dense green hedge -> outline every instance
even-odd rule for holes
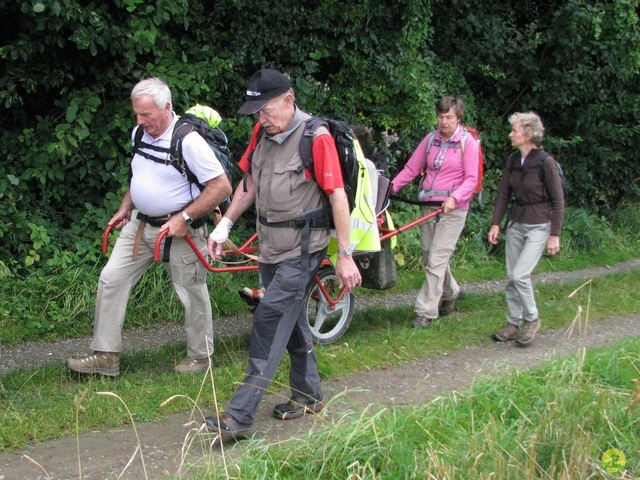
[[[548,4],[537,0],[487,1],[355,0],[351,2],[236,0],[217,2],[177,0],[115,0],[110,3],[73,0],[3,1],[0,14],[5,21],[0,36],[0,148],[5,157],[0,164],[0,276],[54,273],[73,265],[93,266],[98,258],[100,232],[120,201],[128,169],[128,136],[134,121],[128,98],[131,87],[139,79],[152,75],[163,77],[173,89],[175,109],[179,112],[196,102],[212,105],[222,113],[233,151],[239,155],[245,144],[252,119],[236,115],[247,79],[256,69],[268,65],[292,74],[299,104],[311,111],[373,126],[380,145],[386,145],[399,167],[422,136],[434,126],[433,102],[446,93],[462,96],[468,105],[466,122],[480,126],[487,154],[486,208],[488,212],[501,166],[510,148],[507,141],[506,117],[515,110],[539,110],[548,127],[546,146],[563,162],[572,187],[574,204],[608,215],[624,195],[637,194],[637,159],[640,112],[638,77],[640,62],[640,32],[637,0],[562,0]]]

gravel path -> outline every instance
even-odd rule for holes
[[[4,374],[14,369],[32,365],[38,365],[48,362],[59,361],[74,356],[83,355],[89,352],[90,338],[75,338],[52,342],[30,342],[14,346],[0,346],[0,374]],[[183,325],[172,324],[160,326],[151,330],[123,330],[124,350],[144,350],[155,349],[164,345],[184,340],[185,334]],[[565,272],[545,273],[534,276],[534,283],[547,283],[583,280],[617,272],[640,268],[640,258],[610,266]],[[214,337],[233,336],[250,330],[252,316],[248,314],[214,319]],[[394,295],[387,295],[376,297],[368,297],[366,305],[356,300],[356,310],[374,307],[388,307],[413,304],[418,290]],[[502,280],[485,282],[469,283],[464,285],[465,291],[472,293],[477,293],[501,291],[506,283]]]
[[[463,389],[483,375],[503,374],[513,368],[531,368],[548,359],[576,354],[586,347],[606,345],[627,337],[640,337],[640,313],[627,317],[612,317],[593,321],[589,326],[579,325],[567,331],[545,331],[529,348],[516,348],[513,343],[499,344],[488,340],[479,345],[377,371],[361,372],[348,377],[324,381],[326,397],[335,396],[319,418],[308,417],[290,422],[275,421],[270,414],[273,404],[281,401],[281,397],[271,394],[265,396],[254,424],[257,436],[269,443],[285,441],[293,435],[308,432],[315,423],[330,420],[347,410],[361,411],[364,407],[371,413],[381,408],[398,405],[424,403],[440,395]],[[79,477],[78,457],[81,461],[83,480],[118,478],[137,446],[135,432],[130,427],[106,432],[90,432],[75,438],[65,438],[34,445],[16,454],[0,454],[0,480],[21,479],[67,479]],[[180,455],[190,430],[200,426],[202,418],[184,413],[170,416],[165,421],[136,425],[145,461],[145,470],[137,456],[120,479],[161,479],[178,473],[182,463],[183,478],[192,478],[183,466],[222,461],[221,454],[232,455],[242,452],[243,442],[222,451],[217,447],[205,449],[197,442],[191,447],[184,463]],[[88,349],[89,338],[50,343],[33,343],[2,349],[0,357],[3,371],[22,366],[60,360]],[[125,348],[152,348],[184,338],[183,329],[171,326],[149,331],[126,331]],[[640,268],[640,259],[608,267],[538,275],[534,280],[538,283],[586,280],[606,274]],[[246,316],[216,320],[216,335],[233,335],[249,329],[251,317]],[[416,291],[398,295],[377,297],[367,301],[367,306],[390,306],[412,304]],[[469,293],[497,291],[503,289],[503,281],[464,285]],[[42,468],[29,461],[24,455],[36,460]]]

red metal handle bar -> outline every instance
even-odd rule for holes
[[[258,269],[258,265],[252,265],[225,267],[212,267],[207,260],[190,237],[185,235],[185,239],[200,261],[210,272],[219,273],[246,271],[254,271]],[[322,282],[317,274],[314,279],[321,293],[332,310],[340,302],[346,293],[346,289],[343,288],[338,296],[335,300],[331,298],[329,293],[322,283]],[[160,261],[160,247],[162,242],[169,232],[168,230],[164,230],[158,237],[154,250],[154,261]],[[113,228],[113,225],[108,225],[105,229],[102,236],[102,252],[106,254],[108,250],[108,241],[109,235]],[[242,246],[238,248],[239,252],[249,252],[249,247],[257,238],[257,233],[254,233]],[[325,258],[322,263],[324,267],[332,265],[329,259]],[[224,253],[237,253],[231,250],[225,250]]]
[[[386,240],[418,225],[423,223],[432,218],[442,213],[444,209],[440,208],[404,226],[397,229],[388,231],[388,233],[384,234],[380,237],[380,241]]]
[[[107,225],[107,226],[104,231],[102,237],[102,254],[106,254],[108,250],[108,238],[110,233],[113,228],[113,225]]]
[[[340,291],[338,296],[335,300],[331,298],[330,294],[323,284],[321,279],[317,273],[314,279],[317,285],[320,292],[325,299],[332,310],[334,309],[337,304],[341,301],[347,292],[346,288],[343,286]]]
[[[222,273],[244,271],[254,271],[258,269],[258,265],[248,265],[225,267],[214,267],[210,265],[206,257],[202,254],[197,246],[189,236],[184,236],[185,240],[208,271],[215,273]],[[160,261],[160,248],[165,237],[169,234],[169,229],[161,231],[158,237],[155,245],[154,254],[154,261]]]
[[[214,267],[210,265],[207,259],[200,251],[197,246],[189,236],[184,236],[185,240],[208,271],[215,273],[229,273],[243,271],[254,271],[258,269],[258,265],[247,265],[223,267]],[[441,208],[402,227],[392,230],[380,229],[387,232],[380,236],[380,241],[386,240],[418,225],[421,224],[443,212]],[[317,274],[314,280],[318,286],[321,293],[328,303],[331,308],[334,308],[342,299],[346,293],[346,289],[342,288],[337,298],[333,300]],[[160,248],[165,238],[169,233],[169,230],[165,230],[159,233],[154,250],[154,261],[160,261]],[[251,253],[258,249],[249,247],[257,238],[257,233],[254,233],[243,245],[238,248],[238,252]],[[108,245],[108,237],[114,226],[108,225],[105,229],[102,238],[102,249],[103,253],[107,253]],[[325,258],[322,263],[323,266],[332,266],[330,260]],[[224,250],[223,254],[239,254],[234,250]]]
[[[203,264],[209,271],[217,273],[227,272],[248,271],[259,269],[257,265],[225,267],[214,267],[209,264],[207,260],[200,251],[197,246],[189,236],[184,237],[194,252]],[[346,293],[346,289],[343,287],[335,300],[331,298],[329,293],[322,283],[318,275],[315,276],[315,281],[327,302],[332,309],[340,302]],[[159,261],[159,246],[162,240],[169,232],[164,230],[161,234],[162,238],[159,236],[154,253],[154,260]],[[251,244],[254,239],[258,237],[255,233],[239,250]],[[324,259],[322,263],[323,266],[331,265],[331,263],[328,259]]]

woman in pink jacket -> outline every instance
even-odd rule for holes
[[[466,221],[470,200],[478,182],[478,142],[461,124],[464,107],[462,100],[454,97],[444,97],[436,105],[438,129],[428,134],[419,145],[403,169],[392,181],[392,192],[396,193],[420,175],[424,175],[419,187],[418,200],[422,202],[422,214],[426,215],[438,209],[444,209],[438,221],[424,223],[421,227],[421,245],[426,277],[415,303],[416,318],[413,324],[415,328],[426,327],[440,316],[446,315],[455,310],[463,292],[451,273],[449,262]]]

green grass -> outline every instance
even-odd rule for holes
[[[612,447],[627,453],[626,478],[639,478],[640,460],[637,456],[640,432],[640,342],[633,338],[610,347],[591,350],[584,356],[552,361],[535,370],[521,371],[498,378],[481,378],[469,389],[439,398],[425,405],[408,407],[371,409],[374,413],[357,414],[350,410],[331,421],[317,422],[312,434],[291,439],[284,445],[245,444],[241,458],[226,467],[234,478],[268,479],[331,478],[372,479],[524,479],[537,478],[570,479],[607,478],[601,458]],[[226,478],[224,470],[213,465],[196,478]]]
[[[69,436],[92,429],[105,429],[129,422],[128,414],[119,401],[94,394],[105,391],[113,392],[123,398],[137,421],[157,420],[170,413],[189,410],[193,405],[190,401],[175,401],[161,408],[165,400],[175,395],[185,395],[200,407],[211,407],[214,399],[211,382],[203,382],[201,376],[176,376],[171,367],[180,359],[185,345],[181,343],[155,351],[123,353],[121,363],[122,375],[116,378],[76,377],[60,363],[18,371],[0,377],[0,403],[5,406],[0,413],[0,450],[20,449],[29,442]],[[468,295],[460,303],[460,311],[426,329],[411,329],[413,315],[411,305],[390,310],[372,309],[356,314],[350,327],[340,342],[318,348],[320,372],[325,380],[372,368],[381,368],[483,342],[504,322],[506,308],[503,293]],[[590,291],[584,287],[573,299],[567,296],[581,284],[541,285],[536,287],[544,329],[567,327],[573,321],[579,306],[589,306],[590,319],[612,315],[628,315],[640,311],[640,276],[636,270],[632,272],[593,279]],[[227,338],[216,341],[213,368],[218,404],[224,404],[234,390],[234,382],[241,380],[246,364],[247,336],[237,338]],[[279,370],[274,381],[275,391],[287,383],[287,364],[286,360]],[[76,410],[79,403],[83,405],[76,424]],[[56,422],[43,422],[42,418],[56,418]]]
[[[543,410],[543,400],[533,402],[537,410],[521,414],[528,402],[517,403],[519,409],[508,409],[513,422],[505,425],[495,403],[481,403],[485,396],[496,402],[501,398],[536,398],[491,382],[482,395],[471,393],[428,406],[445,410],[384,412],[369,418],[342,417],[334,432],[323,433],[317,445],[299,447],[314,452],[312,464],[339,478],[373,478],[488,478],[491,471],[515,472],[502,478],[548,477],[536,469],[540,463],[551,478],[573,478],[567,469],[597,468],[596,456],[607,442],[617,446],[638,445],[637,422],[627,422],[636,432],[606,436],[601,424],[597,433],[577,428],[578,422],[563,421],[564,414],[552,418],[553,409]],[[78,377],[67,371],[62,362],[14,372],[0,377],[0,451],[20,450],[27,444],[136,422],[156,421],[171,413],[225,404],[243,374],[246,365],[248,337],[217,339],[214,357],[215,398],[211,377],[176,376],[171,367],[182,358],[185,345],[181,342],[154,351],[124,352],[121,361],[122,376],[116,378]],[[378,369],[483,342],[504,322],[506,307],[503,293],[467,295],[459,304],[460,311],[426,329],[412,329],[412,305],[390,309],[373,308],[356,314],[345,336],[334,344],[317,347],[322,378],[339,378],[353,372]],[[0,343],[15,343],[36,339],[52,339],[91,334],[97,272],[73,270],[54,277],[4,281],[0,286]],[[612,315],[628,315],[640,312],[640,274],[636,271],[593,279],[568,298],[582,283],[535,286],[544,329],[568,327],[578,314],[594,319]],[[637,216],[621,214],[615,221],[623,234],[608,236],[606,247],[594,252],[577,252],[570,246],[554,258],[543,257],[535,272],[570,270],[611,264],[640,256]],[[155,265],[137,286],[127,312],[127,327],[147,328],[159,323],[183,323],[183,312],[161,267]],[[452,265],[458,281],[469,282],[504,278],[504,254],[488,251],[481,234],[473,234],[460,240]],[[552,406],[568,403],[593,423],[596,413],[619,422],[615,412],[603,409],[610,404],[622,412],[620,396],[628,398],[626,382],[616,390],[589,387],[555,401]],[[208,280],[216,317],[247,311],[234,290],[258,283],[254,273],[209,275]],[[424,278],[421,267],[402,269],[397,287],[385,292],[358,289],[356,301],[366,305],[366,298],[419,288]],[[639,358],[635,350],[590,370],[589,379],[596,370],[614,376],[626,358]],[[464,439],[459,448],[430,432],[449,430]],[[273,380],[274,391],[288,383],[286,359]],[[409,427],[424,435],[417,447],[403,444],[411,435],[398,434]],[[528,430],[527,418],[544,418],[545,429]],[[583,370],[559,369],[563,377],[587,378]],[[579,453],[567,460],[558,456],[570,450],[572,437]],[[545,386],[527,379],[533,392],[546,396]],[[382,476],[392,463],[407,465],[410,471],[391,470]],[[269,461],[284,469],[289,460],[275,457]],[[590,390],[607,392],[603,397],[588,397]],[[256,473],[242,478],[276,478]],[[345,444],[360,456],[355,463]],[[126,407],[118,398],[98,394],[109,391],[121,398]],[[596,377],[601,383],[613,382],[612,378]],[[378,445],[390,443],[394,443],[381,452]],[[291,476],[304,474],[292,467]],[[541,439],[541,443],[527,442],[527,438]],[[378,443],[371,445],[372,432]],[[350,465],[340,463],[352,458]],[[457,408],[464,399],[465,408]]]
[[[67,271],[55,276],[42,277],[35,275],[25,279],[11,279],[0,283],[0,342],[12,345],[34,340],[54,340],[91,335],[93,331],[93,319],[99,270],[87,271],[78,268]],[[184,322],[184,309],[173,289],[168,275],[160,264],[153,264],[134,288],[127,307],[125,329],[149,329],[159,324],[180,324]],[[243,286],[257,284],[257,272],[208,275],[207,281],[212,301],[213,317],[225,316],[246,311],[246,306],[235,292]]]
[[[15,278],[8,272],[0,271],[0,343],[15,344],[32,340],[50,340],[91,335],[98,274],[106,258],[102,256],[100,264],[90,269],[85,266],[47,276],[36,270],[28,278]],[[601,266],[640,257],[640,206],[624,203],[609,222],[580,210],[572,210],[566,217],[561,253],[553,258],[543,257],[535,272],[570,270],[592,266]],[[159,324],[181,324],[183,320],[183,309],[162,266],[158,264],[152,266],[134,289],[127,309],[125,328],[149,329]],[[486,241],[486,227],[489,222],[487,210],[476,214],[472,213],[452,259],[452,268],[457,279],[466,282],[484,281],[504,277],[504,254],[500,248],[494,249]],[[401,264],[398,284],[391,292],[359,289],[358,296],[378,296],[420,287],[423,280],[419,236],[419,228],[413,228],[397,236],[398,246],[394,253]],[[207,280],[211,296],[214,317],[231,315],[246,311],[246,306],[235,292],[244,286],[257,285],[257,272],[210,274]],[[419,217],[416,207],[405,210],[401,209],[393,214],[398,227]]]

